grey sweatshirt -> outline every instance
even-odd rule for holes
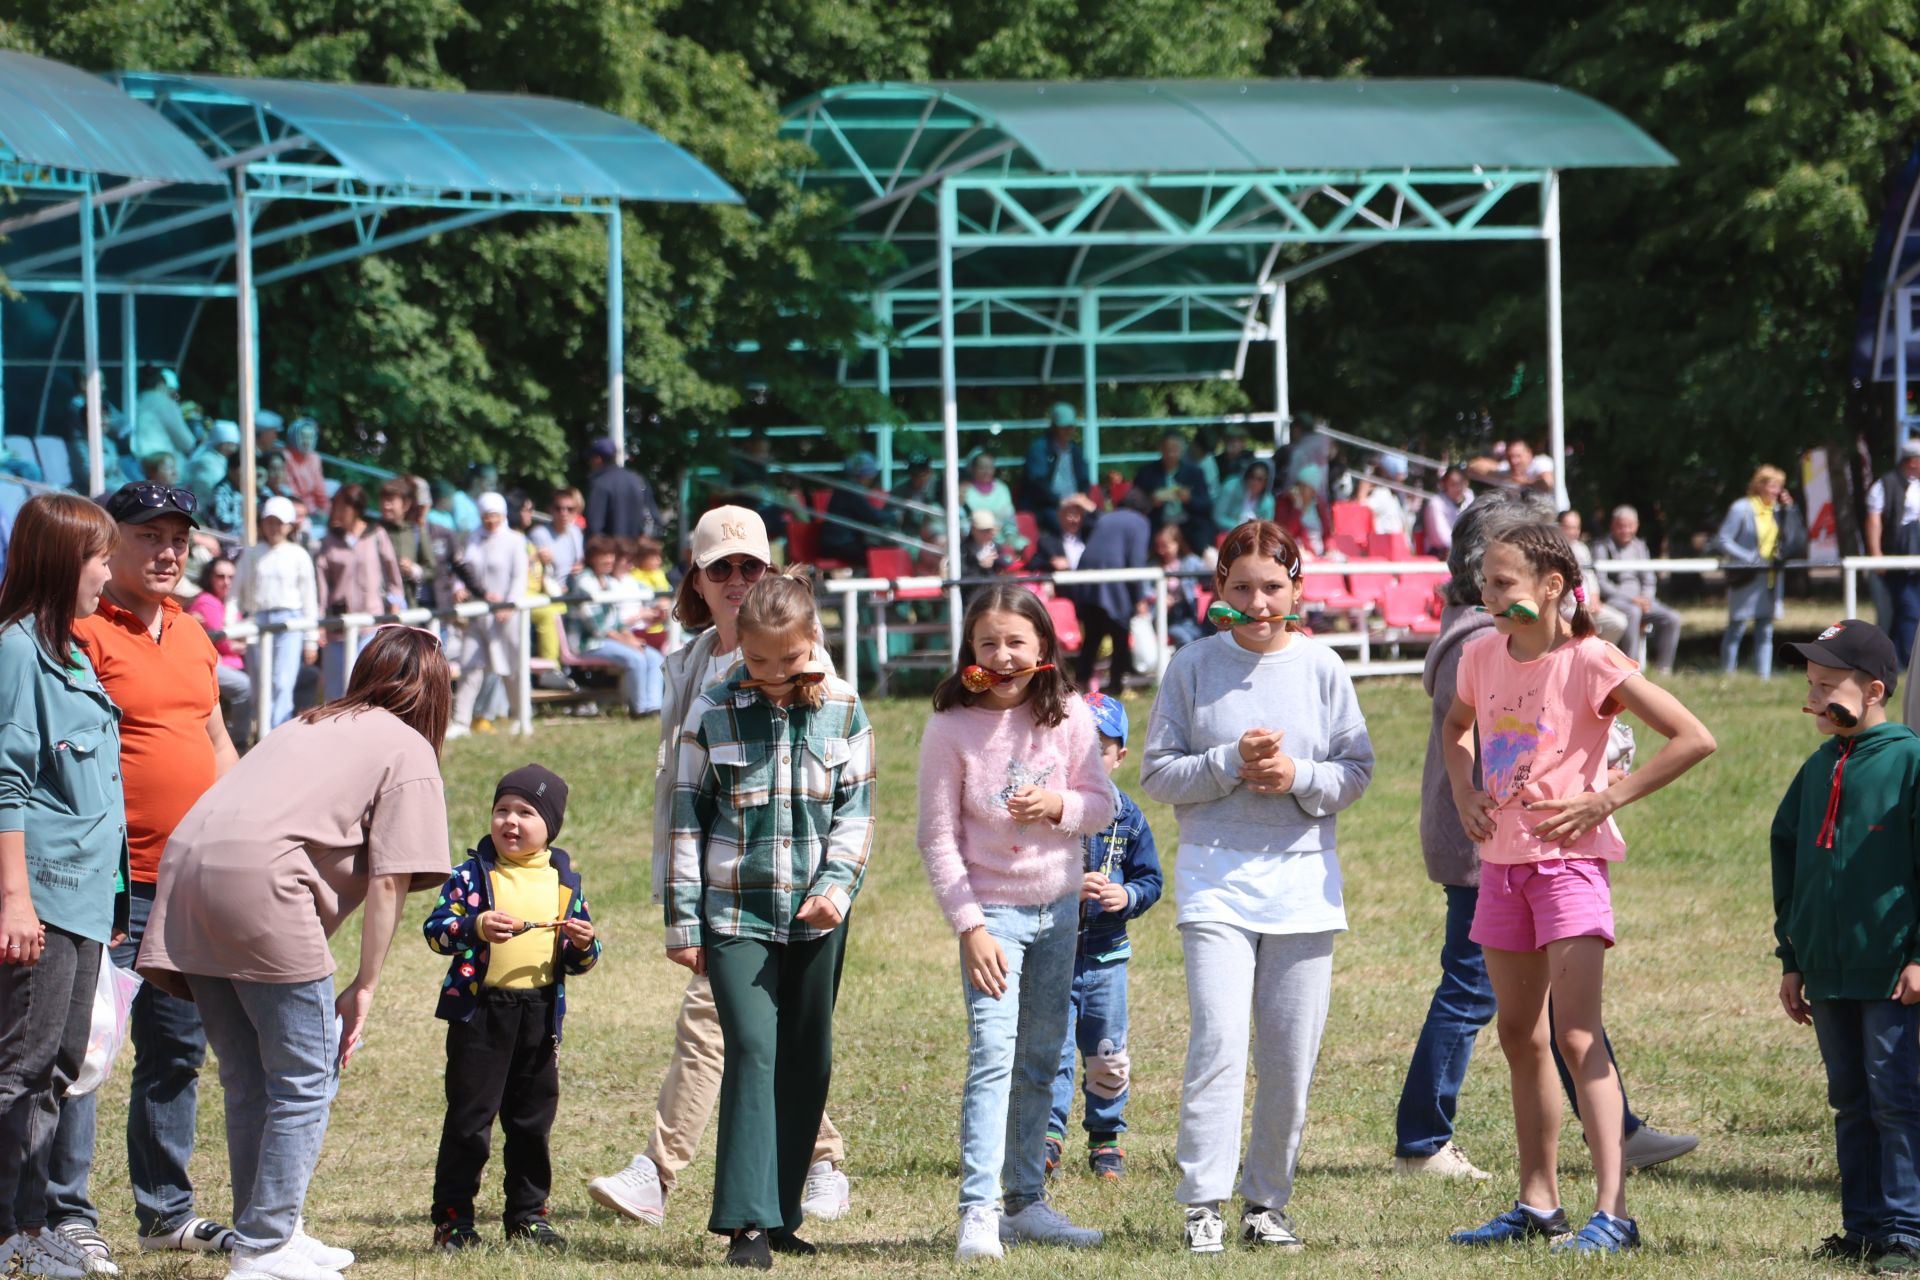
[[[1352,682],[1336,652],[1306,636],[1297,636],[1278,654],[1256,654],[1241,647],[1227,631],[1182,646],[1171,661],[1152,710],[1141,774],[1141,786],[1150,797],[1175,806],[1181,842],[1251,852],[1335,850],[1335,815],[1358,799],[1370,781],[1375,757]],[[1243,732],[1258,728],[1283,731],[1282,750],[1292,758],[1296,772],[1292,791],[1281,795],[1259,794],[1241,786],[1238,743]]]
[[[1469,606],[1448,605],[1442,615],[1442,632],[1427,650],[1422,684],[1432,700],[1432,718],[1422,776],[1419,827],[1422,851],[1429,879],[1444,886],[1471,887],[1478,885],[1479,863],[1476,846],[1462,827],[1442,752],[1443,724],[1455,698],[1458,667],[1465,642],[1494,625],[1492,617]],[[1475,782],[1480,782],[1476,765]]]

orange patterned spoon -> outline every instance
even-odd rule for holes
[[[1016,679],[1040,672],[1054,670],[1054,664],[1049,663],[1011,672],[994,672],[976,664],[967,666],[961,673],[962,684],[970,692],[979,693]]]

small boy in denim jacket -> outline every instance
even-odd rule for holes
[[[1119,1144],[1129,1084],[1127,966],[1131,953],[1126,923],[1150,909],[1162,894],[1162,877],[1153,834],[1137,804],[1115,785],[1116,815],[1109,827],[1084,839],[1085,869],[1082,885],[1082,915],[1065,1046],[1053,1090],[1052,1113],[1046,1138],[1048,1171],[1053,1172],[1061,1162],[1076,1076],[1076,1054],[1084,1060],[1085,1128],[1088,1134],[1090,1170],[1104,1180],[1118,1179],[1124,1172],[1125,1155]],[[1102,761],[1110,778],[1127,756],[1128,721],[1124,705],[1112,697],[1097,693],[1085,695],[1100,738]]]
[[[552,1178],[549,1145],[559,1097],[557,1053],[566,1006],[565,978],[592,969],[601,953],[579,876],[565,851],[550,844],[563,823],[568,786],[561,778],[536,764],[509,772],[497,785],[489,836],[453,871],[423,929],[431,949],[452,959],[435,1015],[448,1021],[445,1113],[435,1174],[432,1215],[435,1246],[450,1252],[480,1244],[473,1213],[496,1116],[505,1135],[505,1238],[557,1249],[566,1243],[546,1220]]]

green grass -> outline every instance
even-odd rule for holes
[[[1807,1276],[1806,1248],[1838,1226],[1830,1115],[1813,1037],[1778,1011],[1764,832],[1779,795],[1815,739],[1797,708],[1801,682],[1686,676],[1675,688],[1720,737],[1721,753],[1678,785],[1622,815],[1631,851],[1615,882],[1620,944],[1609,959],[1608,1020],[1635,1106],[1660,1127],[1700,1133],[1698,1153],[1628,1182],[1648,1246],[1631,1265],[1641,1275]],[[1333,999],[1292,1213],[1310,1248],[1282,1262],[1230,1247],[1223,1261],[1190,1262],[1182,1250],[1172,1162],[1186,1025],[1182,969],[1170,898],[1134,926],[1130,1172],[1122,1185],[1097,1185],[1072,1161],[1056,1197],[1073,1218],[1107,1230],[1108,1246],[1089,1257],[1026,1249],[1008,1257],[1008,1275],[1270,1274],[1431,1276],[1568,1270],[1539,1251],[1464,1256],[1440,1244],[1446,1230],[1484,1220],[1513,1199],[1515,1170],[1504,1064],[1489,1032],[1462,1097],[1459,1141],[1496,1179],[1480,1186],[1395,1179],[1389,1171],[1397,1094],[1436,974],[1443,897],[1423,876],[1415,816],[1429,706],[1415,682],[1362,685],[1379,766],[1371,791],[1340,823],[1352,931],[1338,942]],[[603,964],[573,985],[555,1152],[554,1222],[575,1241],[565,1261],[496,1254],[450,1260],[428,1253],[426,1217],[441,1108],[442,1030],[432,1017],[440,962],[409,925],[390,960],[365,1048],[346,1075],[307,1210],[311,1230],[361,1253],[363,1280],[525,1272],[554,1280],[671,1273],[719,1261],[722,1246],[703,1232],[712,1172],[710,1139],[656,1231],[590,1211],[585,1179],[620,1167],[644,1142],[685,975],[662,958],[658,912],[647,903],[654,730],[608,722],[544,720],[534,741],[481,737],[452,745],[445,764],[455,839],[478,839],[497,776],[533,758],[567,776],[573,795],[564,840],[583,869],[608,952]],[[881,748],[880,837],[856,915],[836,1032],[839,1056],[830,1109],[847,1136],[855,1207],[847,1220],[808,1228],[827,1251],[807,1270],[857,1277],[950,1271],[955,1219],[958,1107],[965,1041],[955,947],[934,906],[915,851],[915,768],[924,701],[873,704]],[[122,1143],[127,1071],[123,1064],[104,1094],[96,1182],[108,1233],[130,1257],[133,1233]],[[203,1212],[229,1211],[219,1087],[208,1070],[195,1172]],[[1582,1141],[1571,1122],[1563,1133],[1562,1189],[1576,1219],[1591,1207]],[[130,1275],[219,1280],[216,1262],[132,1258]],[[498,1160],[481,1202],[487,1234],[498,1238]],[[1164,851],[1176,845],[1170,811],[1146,804]],[[1132,700],[1137,749],[1149,703]],[[354,941],[343,934],[335,948],[350,973]],[[1137,799],[1137,753],[1121,776]]]

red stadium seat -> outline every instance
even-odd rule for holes
[[[845,561],[824,557],[820,553],[820,537],[821,523],[817,521],[790,520],[787,529],[787,554],[789,563],[808,563],[822,570],[850,568]]]
[[[1333,503],[1331,509],[1333,527],[1331,533],[1332,537],[1348,537],[1363,545],[1371,537],[1373,530],[1373,516],[1371,511],[1364,503],[1348,501]]]
[[[1400,581],[1390,585],[1380,603],[1382,619],[1390,627],[1426,635],[1438,634],[1441,628],[1439,622],[1428,610],[1428,599],[1432,593],[1417,582]]]
[[[869,577],[885,579],[898,583],[899,579],[915,576],[911,556],[906,549],[899,547],[868,548],[866,568]],[[903,588],[896,585],[891,593],[894,600],[913,600],[938,598],[942,593],[938,587]]]
[[[1029,545],[1036,543],[1039,537],[1039,529],[1036,518],[1032,513],[1021,511],[1016,513],[1016,527],[1021,538]]]
[[[1060,651],[1064,653],[1078,653],[1083,639],[1075,608],[1070,600],[1056,597],[1046,600],[1046,607],[1054,627]]]

